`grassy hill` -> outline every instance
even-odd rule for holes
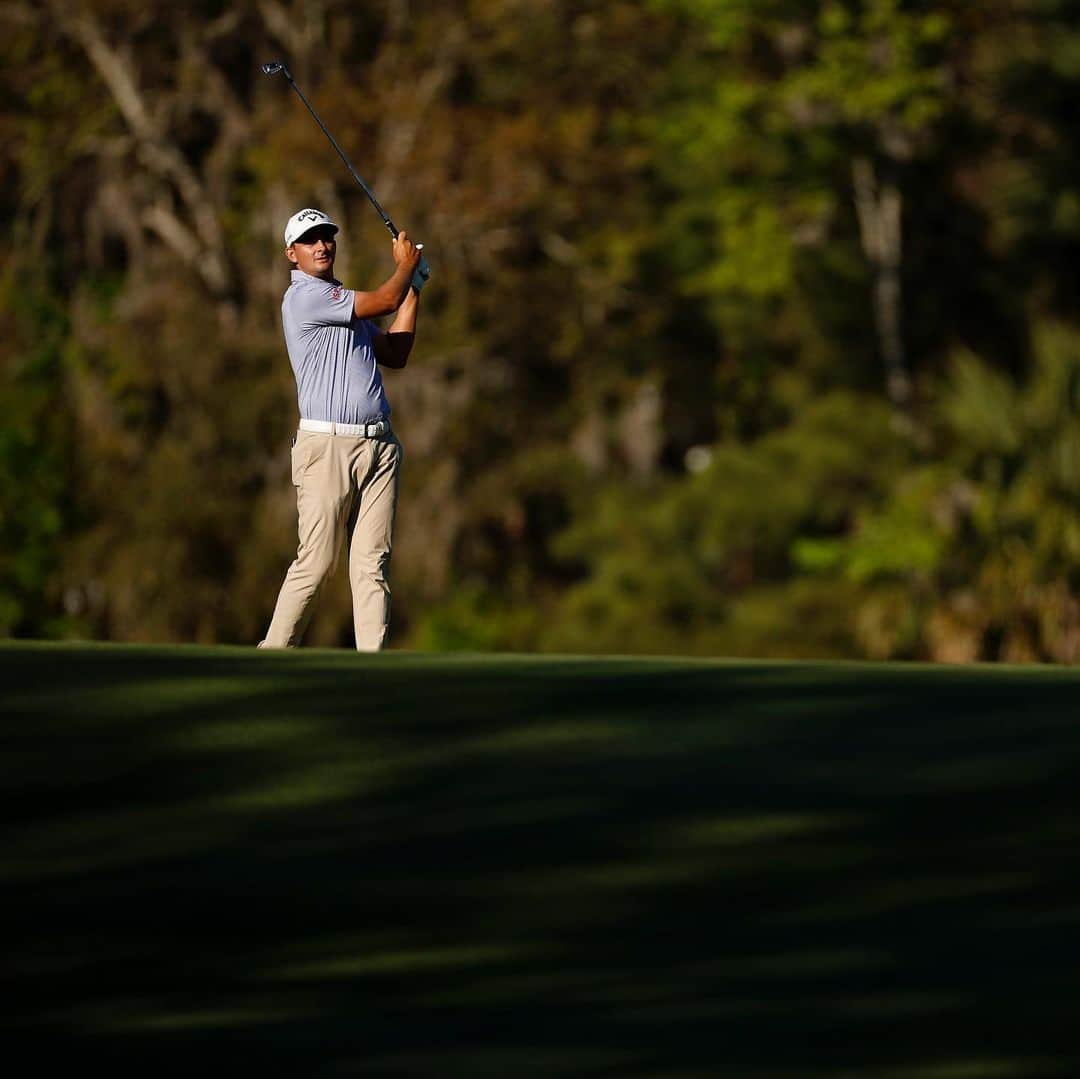
[[[6,929],[2,973],[6,1038],[31,1038],[42,1060],[73,1051],[128,1075],[236,1069],[302,1075],[1031,1077],[1080,1074],[1078,963],[1080,956],[1080,670],[983,668],[306,652],[266,655],[253,650],[11,644],[0,647]]]

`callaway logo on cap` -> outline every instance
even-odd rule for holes
[[[299,211],[290,218],[285,227],[284,236],[286,247],[290,246],[306,232],[318,226],[329,226],[337,232],[340,227],[319,209],[306,208]]]

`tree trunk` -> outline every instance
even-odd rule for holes
[[[863,249],[873,271],[873,313],[880,351],[885,368],[887,395],[896,408],[906,410],[911,400],[911,382],[902,335],[902,297],[900,276],[902,256],[902,196],[898,185],[890,170],[880,179],[871,160],[858,156],[853,162],[854,193]]]

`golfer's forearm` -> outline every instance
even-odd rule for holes
[[[393,313],[400,308],[410,291],[410,284],[414,268],[407,264],[403,263],[398,265],[389,279],[372,292],[356,292],[354,298],[354,314],[356,318],[378,318]]]
[[[418,306],[418,295],[411,289],[409,294],[403,302],[393,322],[382,337],[382,348],[376,351],[380,365],[394,369],[405,368],[414,341]]]
[[[411,287],[397,310],[396,316],[387,331],[392,334],[400,332],[415,333],[417,317],[419,302],[419,295]]]

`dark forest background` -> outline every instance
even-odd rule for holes
[[[1080,4],[1077,0],[645,0],[641,2],[241,0],[235,3],[17,0],[0,4],[2,263],[0,267],[0,635],[150,641],[257,642],[297,540],[287,452],[297,410],[278,314],[288,276],[280,230],[295,209],[315,204],[343,223],[338,274],[355,287],[374,287],[392,268],[387,232],[285,81],[262,76],[259,63],[281,57],[397,222],[422,241],[434,270],[410,367],[385,377],[406,459],[394,554],[394,643],[404,647],[1077,662],[1080,656]],[[309,643],[350,645],[352,618],[343,574],[323,598]]]

